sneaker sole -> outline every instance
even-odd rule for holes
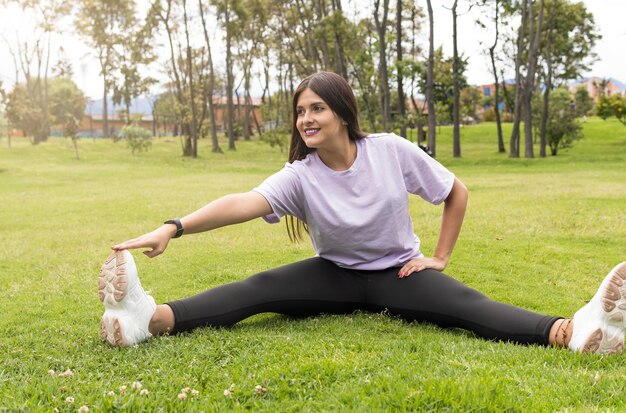
[[[101,268],[98,280],[98,291],[100,301],[104,304],[117,304],[125,298],[128,292],[128,278],[125,265],[126,263],[126,258],[123,251],[113,251],[105,261]]]
[[[583,353],[612,354],[622,353],[624,348],[623,340],[618,337],[616,342],[615,338],[611,339],[607,333],[601,327],[592,332],[582,346],[580,352]]]
[[[601,302],[603,310],[607,313],[607,319],[609,323],[617,327],[624,328],[625,324],[624,315],[626,311],[626,262],[622,262],[613,268],[606,278],[601,293]]]
[[[613,268],[605,278],[599,292],[602,310],[606,313],[606,319],[608,327],[595,329],[585,341],[580,350],[583,353],[589,352],[593,353],[606,354],[622,353],[624,348],[623,338],[619,337],[619,333],[611,335],[608,330],[616,328],[617,332],[625,330],[626,324],[624,316],[626,312],[626,262],[622,262]]]
[[[110,317],[104,316],[101,321],[100,328],[100,335],[103,340],[108,342],[112,346],[127,346],[124,336],[122,327],[118,319],[114,317]]]

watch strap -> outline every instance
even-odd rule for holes
[[[184,231],[184,229],[181,222],[179,218],[174,218],[176,219],[171,219],[164,222],[164,224],[174,224],[176,227],[176,232],[174,236],[171,238],[178,238],[182,236]]]

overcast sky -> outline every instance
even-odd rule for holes
[[[603,38],[597,42],[595,50],[598,56],[587,76],[612,77],[626,83],[626,0],[584,0],[585,5],[594,15],[596,23]],[[471,84],[483,84],[492,82],[488,59],[484,53],[485,45],[481,45],[481,39],[488,43],[492,41],[491,37],[475,25],[478,10],[474,8],[469,14],[458,17],[459,49],[468,59],[467,78]],[[91,98],[98,99],[102,94],[102,81],[99,75],[99,66],[90,49],[84,45],[76,35],[71,33],[68,21],[68,33],[62,36],[54,36],[52,48],[56,51],[62,46],[67,56],[72,62],[74,73],[74,79],[80,88]],[[32,31],[32,16],[25,15],[18,7],[0,11],[0,79],[5,85],[13,83],[15,78],[15,68],[4,37],[14,44],[18,32],[21,39],[26,39]],[[442,6],[452,4],[451,0],[433,0],[435,24],[435,44],[443,46],[444,54],[449,57],[452,53],[452,37],[451,12]],[[427,20],[420,38],[424,45],[427,39]],[[459,11],[464,12],[465,1],[459,3]],[[425,7],[425,1],[417,0],[420,6]],[[154,67],[156,73],[159,67]],[[139,1],[146,4],[145,0]]]

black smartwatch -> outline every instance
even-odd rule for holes
[[[184,231],[184,229],[179,218],[174,218],[176,219],[171,219],[164,222],[164,224],[174,224],[176,227],[176,232],[174,236],[171,238],[178,238],[182,236]]]

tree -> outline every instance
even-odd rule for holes
[[[112,72],[118,63],[118,54],[115,47],[123,44],[124,34],[133,29],[134,20],[135,0],[110,0],[106,1],[96,0],[81,0],[78,6],[78,12],[75,25],[78,31],[95,51],[99,62],[103,81],[103,134],[107,137],[109,133],[108,120],[108,98],[113,86]]]
[[[466,118],[470,117],[476,120],[477,116],[476,113],[477,109],[480,105],[482,98],[482,93],[478,87],[469,86],[462,89],[460,93],[460,114],[464,123]]]
[[[617,94],[611,96],[604,94],[599,96],[597,108],[598,110],[598,116],[605,120],[610,117],[615,117],[619,121],[626,126],[626,96],[621,96]]]
[[[7,111],[7,116],[10,122],[23,132],[25,136],[35,139],[35,134],[41,130],[43,125],[58,124],[64,126],[71,117],[79,122],[84,112],[85,104],[85,98],[82,91],[78,88],[72,80],[65,78],[51,78],[49,82],[49,110],[46,115],[40,106],[32,104],[33,95],[28,93],[26,84],[16,84],[8,96]]]
[[[125,110],[126,124],[130,124],[131,120],[130,110],[131,102],[135,98],[148,93],[151,86],[156,83],[156,79],[144,75],[146,67],[156,59],[150,40],[158,23],[153,13],[149,13],[143,23],[139,22],[134,15],[128,23],[129,30],[120,34],[120,43],[117,47],[118,64],[112,71],[112,87],[114,104],[124,104]]]
[[[501,7],[502,3],[498,0],[494,0],[493,4],[494,16],[493,14],[494,38],[494,43],[488,48],[491,65],[491,69],[494,79],[494,87],[493,102],[492,106],[494,110],[497,128],[498,144],[498,153],[505,153],[506,151],[503,138],[502,123],[499,104],[500,104],[500,81],[498,75],[498,70],[496,66],[496,49],[498,45],[498,41],[500,36],[500,21]],[[487,0],[483,0],[481,6],[488,5],[489,1]],[[476,22],[482,27],[487,27],[480,20]]]
[[[528,2],[528,16],[527,20],[529,23],[528,32],[530,36],[528,44],[525,81],[523,87],[522,100],[524,120],[525,142],[525,158],[534,158],[532,130],[532,98],[535,88],[535,77],[540,44],[544,10],[544,0],[540,0],[539,12],[537,21],[534,20],[534,3],[532,0]]]
[[[571,3],[565,0],[546,0],[546,17],[547,23],[542,33],[541,62],[541,67],[543,71],[544,95],[543,113],[547,113],[548,109],[550,91],[555,87],[559,86],[568,80],[580,77],[582,72],[589,70],[591,62],[595,55],[592,51],[596,41],[600,37],[595,26],[593,15],[587,11],[583,3]],[[545,134],[545,120],[548,115],[544,115],[541,120],[542,124],[540,136],[540,156],[544,158],[546,145]]]
[[[570,108],[571,96],[568,89],[563,87],[553,91],[549,97],[550,101],[546,125],[546,139],[547,143],[550,148],[552,156],[556,156],[559,149],[567,148],[572,146],[573,142],[582,138],[582,128],[576,119],[576,115]],[[538,95],[533,102],[533,114],[537,122],[542,113],[542,102]]]
[[[586,87],[581,85],[576,89],[574,97],[575,105],[575,112],[577,117],[583,117],[587,115],[594,108],[595,104]]]

